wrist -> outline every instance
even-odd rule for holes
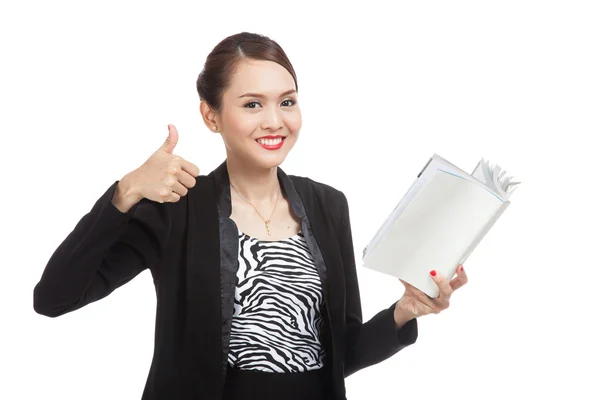
[[[115,206],[118,209],[122,212],[127,212],[136,204],[141,200],[141,198],[132,186],[130,178],[126,174],[118,183],[112,199],[112,202]]]
[[[395,324],[397,329],[399,329],[416,316],[413,315],[409,315],[409,313],[405,310],[398,306],[399,302],[399,300],[396,304],[394,311],[394,318]]]

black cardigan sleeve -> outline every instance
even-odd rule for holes
[[[52,254],[43,272],[40,280],[34,288],[33,299],[34,310],[40,314],[51,317],[55,317],[68,313],[107,296],[117,288],[128,282],[145,269],[153,266],[160,259],[165,236],[167,232],[164,213],[164,209],[158,208],[160,204],[143,199],[124,214],[113,205],[112,198],[119,181],[115,181],[96,202],[89,212],[81,218],[72,231]]]
[[[354,251],[347,198],[343,193],[339,192],[341,196],[340,205],[341,214],[340,221],[340,242],[342,258],[344,266],[346,290],[346,321],[345,376],[346,377],[364,368],[378,363],[390,357],[409,345],[415,343],[418,335],[417,320],[413,319],[409,321],[399,329],[396,328],[394,317],[395,301],[390,307],[379,312],[368,321],[363,324],[361,304],[355,261]]]

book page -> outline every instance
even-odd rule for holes
[[[507,172],[498,165],[490,165],[489,162],[482,158],[478,163],[471,175],[478,180],[494,191],[506,201],[508,201],[512,192],[516,186],[523,182],[511,181],[512,176],[505,176]]]
[[[482,177],[484,179],[476,178],[473,174],[469,174],[462,169],[451,163],[436,153],[435,152],[432,158],[434,167],[456,175],[473,182],[492,193],[500,199],[503,200],[507,200],[504,192],[500,190],[494,179],[488,163],[479,163],[477,169],[476,167],[478,177]]]

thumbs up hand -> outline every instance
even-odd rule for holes
[[[121,179],[112,202],[122,211],[127,210],[143,198],[162,203],[179,201],[181,197],[187,195],[188,189],[193,187],[200,172],[198,167],[194,164],[173,153],[179,138],[178,132],[174,125],[168,124],[169,135],[163,144],[150,157],[144,164]]]

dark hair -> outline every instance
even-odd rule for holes
[[[196,85],[201,100],[205,100],[211,108],[217,112],[221,111],[223,93],[229,85],[234,72],[239,62],[245,59],[263,60],[276,62],[285,68],[293,77],[297,91],[298,90],[297,77],[289,59],[281,47],[273,40],[263,35],[246,32],[242,32],[223,39],[211,52],[207,57],[204,68],[198,77]]]

